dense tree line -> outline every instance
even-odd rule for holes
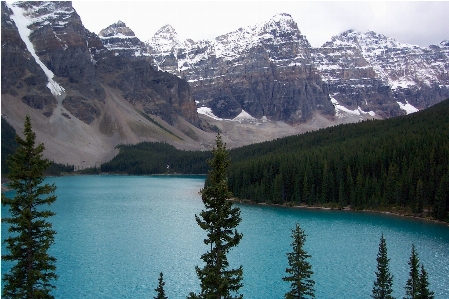
[[[427,215],[429,211],[433,217],[449,222],[449,99],[423,111],[410,115],[381,121],[377,120],[341,125],[312,132],[230,150],[231,164],[228,173],[230,191],[238,198],[259,202],[266,202],[280,204],[298,204],[328,206],[341,208],[349,206],[354,209],[364,209],[389,210],[395,208],[421,216]],[[101,171],[134,174],[153,174],[168,173],[201,174],[207,173],[209,169],[207,164],[208,152],[182,151],[166,143],[146,143],[134,145],[121,145],[119,154],[109,162],[101,165]]]
[[[370,121],[354,124],[342,125],[313,132],[250,146],[231,152],[233,163],[229,170],[229,188],[236,197],[257,202],[269,202],[280,204],[324,205],[343,208],[349,206],[355,209],[386,209],[397,208],[421,215],[429,209],[436,219],[449,221],[449,99],[435,106],[415,114],[381,121]]]
[[[189,174],[206,174],[209,169],[206,161],[210,156],[210,152],[192,151],[184,151],[176,149],[174,146],[161,142],[154,143],[148,142],[144,142],[134,145],[122,145],[118,146],[119,150],[119,154],[110,161],[101,165],[101,172],[109,172],[133,174],[137,175],[152,174],[176,173]]]

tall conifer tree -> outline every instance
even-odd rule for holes
[[[392,293],[393,277],[389,270],[389,263],[390,259],[388,259],[387,255],[387,251],[386,242],[382,234],[380,241],[378,254],[377,255],[377,270],[375,273],[377,278],[374,284],[371,297],[375,299],[393,299]]]
[[[301,229],[299,224],[296,224],[296,228],[292,232],[293,243],[291,243],[293,251],[287,254],[289,266],[286,271],[289,276],[283,277],[283,281],[290,282],[291,290],[285,294],[285,299],[297,299],[314,298],[314,286],[315,282],[310,278],[313,273],[311,269],[311,264],[306,259],[311,257],[303,248],[306,239],[306,235],[302,229]]]
[[[227,254],[233,247],[237,246],[242,238],[242,234],[237,232],[236,228],[241,220],[239,208],[233,207],[232,202],[227,200],[233,195],[228,191],[227,173],[227,169],[230,163],[225,145],[222,141],[220,134],[217,134],[216,141],[216,148],[212,150],[213,158],[208,161],[211,169],[208,174],[205,187],[201,192],[202,200],[205,206],[205,210],[202,210],[199,216],[195,215],[196,220],[198,224],[203,230],[207,231],[207,237],[204,241],[205,244],[210,246],[210,250],[201,256],[205,264],[203,268],[196,266],[196,271],[200,280],[201,292],[198,294],[191,293],[188,298],[217,299],[244,298],[238,292],[242,285],[242,279],[243,271],[242,266],[235,269],[229,269],[229,263],[227,258]]]
[[[421,265],[421,270],[419,278],[419,284],[418,286],[419,294],[418,298],[421,299],[434,299],[434,292],[430,291],[429,288],[428,276],[426,271],[423,265]]]
[[[40,144],[35,148],[35,134],[32,130],[29,116],[26,115],[23,134],[25,139],[16,136],[16,140],[19,145],[14,154],[9,157],[8,162],[9,172],[8,177],[9,181],[9,187],[16,191],[14,198],[8,198],[2,194],[2,204],[8,206],[10,215],[2,220],[10,225],[8,230],[11,234],[5,241],[8,253],[2,256],[3,260],[13,262],[10,272],[4,274],[3,278],[5,282],[2,294],[2,298],[54,298],[50,293],[55,287],[51,282],[57,278],[56,271],[56,259],[46,252],[54,242],[54,236],[56,232],[52,229],[52,224],[45,219],[54,215],[52,211],[43,209],[41,205],[49,205],[56,200],[56,196],[52,195],[56,189],[55,185],[43,184],[43,173],[50,164],[48,160],[43,158],[44,145]]]
[[[410,268],[409,274],[409,278],[406,283],[405,289],[406,291],[406,295],[403,299],[418,299],[419,283],[419,259],[414,245],[412,244],[411,256],[410,257],[408,264]]]

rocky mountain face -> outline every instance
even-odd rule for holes
[[[162,27],[148,43],[150,52],[154,59],[155,66],[187,80],[192,88],[193,97],[199,105],[209,107],[215,115],[221,118],[232,119],[245,112],[258,119],[265,117],[270,120],[281,120],[294,123],[305,121],[310,118],[315,110],[330,115],[334,115],[334,109],[330,101],[326,84],[321,79],[311,60],[311,46],[301,33],[289,14],[281,14],[274,17],[267,23],[237,30],[210,41],[201,41],[196,43],[190,40],[180,42],[175,31],[171,26]]]
[[[1,2],[2,24],[1,30],[2,52],[2,114],[19,132],[26,114],[30,114],[35,121],[38,138],[50,140],[53,158],[62,162],[87,159],[90,153],[92,162],[102,161],[112,154],[115,144],[149,140],[162,140],[182,143],[195,142],[199,120],[189,84],[184,80],[165,72],[159,71],[153,67],[149,56],[134,52],[130,55],[123,49],[109,46],[115,43],[114,36],[126,37],[128,44],[123,44],[122,48],[143,45],[125,25],[120,22],[102,31],[100,37],[84,28],[80,18],[69,2],[21,2],[11,3]],[[66,159],[72,151],[78,151],[78,156]]]
[[[155,66],[187,80],[191,84],[193,96],[199,105],[209,107],[216,116],[223,118],[234,118],[243,110],[258,119],[265,115],[268,119],[298,122],[309,120],[315,111],[328,116],[344,117],[348,114],[366,115],[387,118],[407,113],[407,106],[422,110],[449,97],[448,64],[449,60],[447,42],[425,48],[400,43],[395,40],[373,32],[359,33],[351,30],[336,36],[319,48],[312,48],[305,37],[301,34],[294,20],[287,14],[278,14],[265,23],[237,30],[214,39],[196,42],[179,40],[175,30],[169,25],[163,27],[147,43]]]
[[[404,113],[403,106],[408,104],[419,109],[424,109],[449,97],[449,82],[448,78],[449,62],[449,49],[444,42],[426,48],[400,43],[391,38],[372,32],[361,33],[350,30],[332,38],[333,39],[314,51],[313,58],[323,80],[328,83],[330,96],[344,106],[351,108],[360,107],[365,110],[373,110],[383,118],[396,116]]]
[[[214,134],[210,129],[220,129],[226,142],[232,147],[298,133],[340,123],[375,117],[387,118],[423,109],[449,97],[449,41],[425,48],[404,44],[374,32],[360,33],[353,31],[344,32],[318,48],[312,48],[289,14],[278,14],[266,22],[234,31],[211,40],[180,40],[174,28],[167,25],[158,30],[151,40],[142,43],[121,20],[96,34],[86,30],[70,2],[1,2],[2,82],[2,116],[20,132],[26,114],[30,115],[38,140],[47,146],[47,156],[57,162],[73,164],[83,167],[96,165],[111,158],[116,145],[146,141],[163,141],[185,149],[205,149],[214,144]]]

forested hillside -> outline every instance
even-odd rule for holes
[[[231,165],[229,169],[229,188],[237,198],[260,202],[283,204],[300,204],[341,208],[349,206],[354,209],[399,210],[424,216],[429,211],[437,219],[449,221],[449,99],[430,108],[414,114],[381,121],[366,121],[361,123],[341,125],[299,135],[247,146],[230,151]],[[210,152],[197,152],[181,151],[168,144],[160,143],[142,143],[137,145],[121,146],[119,154],[111,161],[101,166],[101,171],[140,174],[166,173],[205,174],[209,170],[205,161],[211,157]]]
[[[101,165],[101,172],[107,172],[124,173],[140,175],[147,174],[206,174],[208,170],[208,166],[206,162],[211,156],[211,152],[189,151],[178,150],[174,146],[161,142],[154,143],[146,142],[133,145],[123,145],[117,146],[121,152],[110,161]]]
[[[382,121],[369,121],[356,124],[342,125],[314,132],[247,147],[232,152],[231,156],[236,163],[232,163],[229,172],[229,183],[230,189],[236,197],[257,202],[268,202],[280,204],[298,204],[340,207],[350,206],[355,209],[391,209],[395,208],[421,215],[429,209],[434,217],[449,222],[449,99],[424,111],[410,115]]]

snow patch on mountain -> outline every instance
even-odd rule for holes
[[[264,22],[257,25],[238,29],[232,32],[219,36],[212,40],[202,40],[195,42],[189,39],[182,41],[179,38],[174,28],[170,25],[166,25],[159,29],[151,39],[146,42],[150,49],[154,57],[154,61],[158,68],[168,71],[179,76],[180,72],[185,72],[195,68],[200,63],[207,60],[212,57],[226,61],[235,61],[255,48],[268,45],[279,47],[285,43],[296,44],[300,45],[300,48],[310,48],[308,41],[301,35],[297,25],[290,15],[284,13],[275,15],[268,22]],[[288,62],[276,56],[280,53],[273,52],[265,47],[270,61],[278,63],[291,64],[291,60],[298,60],[297,64],[307,55],[301,51],[295,53],[287,51],[283,55],[290,55]],[[164,61],[169,58],[175,58],[177,61],[177,69],[163,69]]]
[[[214,120],[218,120],[223,121],[223,120],[239,122],[240,123],[245,123],[257,121],[258,120],[250,115],[250,114],[243,110],[242,111],[239,115],[232,119],[225,119],[218,117],[213,113],[211,108],[202,106],[204,107],[198,107],[197,110],[198,114],[206,115],[207,116],[214,119]]]
[[[401,109],[407,112],[405,113],[408,114],[414,113],[419,111],[420,110],[416,108],[410,104],[406,100],[406,104],[404,104],[398,101],[399,102],[397,102],[400,108]]]
[[[244,122],[252,122],[257,120],[257,119],[253,117],[248,113],[244,110],[242,108],[242,112],[237,116],[233,119],[233,121],[237,121],[241,123]]]
[[[367,112],[363,111],[359,106],[356,110],[351,110],[339,104],[337,100],[335,98],[331,97],[331,101],[335,108],[335,114],[337,118],[344,118],[349,115],[357,115],[355,116],[369,115],[374,117],[376,115],[374,111],[369,111]]]
[[[54,74],[40,59],[36,53],[33,45],[31,42],[29,37],[32,32],[28,27],[29,25],[33,24],[36,20],[32,18],[28,18],[28,14],[26,10],[19,7],[14,3],[12,4],[7,2],[7,6],[14,12],[10,17],[15,23],[18,29],[21,38],[24,42],[27,48],[30,53],[35,59],[37,63],[41,68],[44,72],[48,79],[48,83],[47,86],[51,92],[55,97],[59,97],[65,93],[65,89],[54,80]]]
[[[212,118],[216,120],[222,120],[224,119],[220,118],[213,114],[212,109],[208,107],[198,107],[197,110],[198,114],[206,115],[207,116]]]

